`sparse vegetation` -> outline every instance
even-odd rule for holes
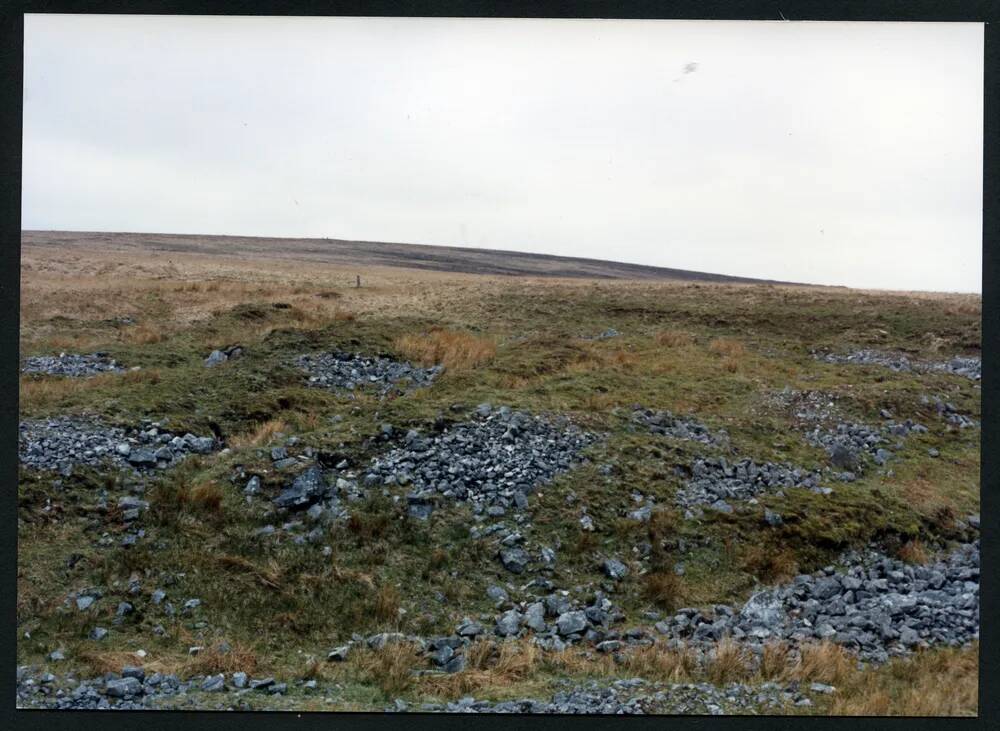
[[[172,433],[217,434],[230,451],[190,458],[137,490],[124,478],[81,469],[54,488],[50,480],[22,470],[18,493],[18,663],[48,667],[48,652],[65,645],[68,667],[92,676],[131,664],[187,675],[237,671],[288,677],[322,677],[345,687],[336,709],[377,710],[401,696],[410,702],[475,694],[499,699],[550,694],[557,679],[641,677],[664,682],[821,682],[838,691],[802,713],[969,715],[976,710],[977,650],[937,649],[860,671],[853,657],[835,644],[806,645],[800,657],[776,642],[758,659],[724,642],[707,662],[659,644],[615,653],[548,652],[520,641],[481,640],[465,650],[466,669],[450,675],[416,676],[428,660],[405,642],[356,649],[343,664],[315,660],[356,633],[396,631],[429,637],[451,633],[462,617],[495,613],[485,588],[511,579],[496,559],[496,539],[471,539],[472,508],[461,501],[444,502],[424,521],[407,514],[408,485],[379,485],[337,522],[277,513],[270,502],[297,472],[275,468],[269,451],[293,436],[337,475],[360,471],[387,446],[380,425],[427,434],[462,420],[481,402],[567,417],[607,437],[587,452],[588,461],[529,495],[533,527],[523,531],[533,557],[543,545],[555,549],[552,583],[591,593],[605,582],[599,560],[618,555],[634,569],[614,586],[613,599],[633,625],[647,612],[740,603],[764,586],[824,567],[846,549],[875,543],[909,563],[920,564],[963,535],[960,522],[979,509],[979,431],[950,428],[919,396],[937,393],[978,421],[979,389],[959,378],[872,370],[871,376],[809,358],[810,348],[874,347],[926,356],[979,352],[981,307],[978,298],[765,286],[498,278],[411,270],[363,269],[360,289],[340,266],[156,251],[137,259],[95,247],[26,246],[23,252],[21,353],[106,352],[133,370],[84,379],[21,377],[21,418],[88,412],[117,423],[167,419]],[[802,489],[763,495],[756,510],[686,519],[673,500],[700,445],[627,428],[631,405],[695,414],[714,429],[724,426],[737,453],[816,468],[826,456],[800,439],[792,412],[775,407],[771,395],[785,388],[835,394],[847,420],[873,420],[881,407],[929,425],[929,432],[909,437],[888,474],[874,469],[822,496]],[[338,349],[384,354],[446,369],[431,387],[398,397],[310,389],[290,362],[300,353]],[[110,624],[133,575],[141,580],[140,607],[161,584],[178,609],[189,596],[203,600],[198,616],[135,616]],[[144,540],[122,546],[129,528],[117,501],[127,495],[149,501]],[[106,591],[93,614],[67,610],[66,599],[89,585]],[[243,345],[244,357],[209,370],[202,363],[212,348]],[[653,506],[647,523],[627,517],[636,492]],[[114,630],[98,647],[87,635],[97,622]],[[580,337],[608,325],[620,335],[591,342]],[[248,501],[243,490],[251,475],[259,475],[261,494]],[[783,516],[780,526],[762,521],[763,506]],[[582,507],[593,520],[594,531],[581,528]],[[294,540],[319,528],[315,542]]]

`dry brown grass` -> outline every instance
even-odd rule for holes
[[[115,650],[96,650],[88,648],[80,648],[74,655],[74,659],[88,668],[94,675],[101,675],[111,672],[120,673],[124,666],[135,666],[142,667],[149,672],[172,672],[180,666],[180,660],[165,661],[148,657],[141,658],[131,651]]]
[[[684,331],[674,330],[659,331],[655,336],[656,342],[660,345],[668,347],[682,347],[690,345],[695,342],[694,336],[690,333]]]
[[[786,581],[794,577],[798,572],[798,565],[794,552],[788,548],[780,548],[773,545],[761,544],[752,544],[743,548],[740,553],[740,562],[743,570],[755,576],[765,583],[776,583]]]
[[[228,440],[229,446],[235,448],[257,447],[269,443],[278,433],[288,433],[289,428],[287,423],[282,419],[273,419],[257,424],[245,433],[234,435]]]
[[[421,683],[421,687],[433,695],[449,698],[453,698],[483,690],[500,688],[528,679],[542,667],[543,653],[536,645],[526,642],[496,642],[488,640],[478,640],[465,650],[466,658],[466,668],[460,672],[443,676],[427,676]]]
[[[358,670],[361,677],[379,687],[386,696],[391,696],[406,692],[413,686],[415,679],[413,671],[423,665],[418,645],[405,642],[391,642],[379,649],[364,649],[351,655],[351,665]]]
[[[131,385],[159,383],[161,374],[158,368],[120,373],[106,373],[84,378],[22,376],[19,383],[19,407],[23,410],[48,407],[57,404],[74,395],[88,390],[113,385],[127,384]]]
[[[209,675],[221,673],[229,674],[241,671],[251,675],[258,667],[258,659],[256,653],[250,648],[239,643],[226,643],[230,645],[227,650],[221,641],[208,648],[204,648],[186,662],[180,672],[180,676]]]
[[[429,333],[421,335],[409,334],[397,338],[394,343],[395,348],[407,359],[426,366],[440,364],[451,370],[460,370],[472,368],[487,363],[495,357],[497,350],[496,344],[493,339],[474,335],[470,333],[443,329],[433,329]]]
[[[752,674],[753,661],[747,650],[738,643],[727,637],[716,644],[710,655],[711,659],[705,670],[708,681],[720,685],[747,680]]]
[[[19,406],[21,410],[44,408],[59,403],[72,394],[94,387],[93,379],[73,379],[69,378],[51,379],[37,379],[29,377],[22,377],[19,384]]]
[[[373,611],[375,618],[382,622],[389,622],[399,620],[399,612],[401,605],[401,596],[398,589],[394,586],[390,584],[383,584],[376,592],[373,604]]]
[[[710,352],[730,359],[737,360],[745,355],[746,351],[742,343],[733,339],[725,338],[716,338],[711,341],[708,347]]]
[[[185,486],[179,489],[177,493],[177,502],[181,508],[194,512],[214,514],[221,513],[224,494],[222,487],[213,481],[200,482]]]
[[[124,332],[122,336],[123,341],[131,344],[142,345],[153,344],[161,342],[165,339],[165,332],[161,326],[153,326],[146,324],[141,324],[135,326]]]
[[[978,712],[978,645],[968,650],[948,649],[922,652],[907,660],[895,659],[884,667],[844,678],[847,682],[840,687],[829,708],[829,714],[852,716],[905,716],[926,717],[949,716],[975,716]]]
[[[672,570],[648,572],[643,578],[643,591],[646,598],[662,609],[669,611],[673,611],[682,605],[684,596],[682,579]]]
[[[639,648],[626,656],[623,667],[628,673],[652,680],[664,682],[686,682],[696,677],[698,668],[698,660],[694,653],[688,649],[676,650],[668,649],[662,646],[655,645]]]
[[[790,678],[805,682],[820,682],[836,686],[843,683],[850,676],[857,671],[856,660],[849,652],[840,646],[828,641],[817,643],[812,643],[802,646],[798,661],[789,671]]]
[[[759,676],[766,680],[783,680],[788,676],[792,666],[789,647],[786,643],[774,642],[769,642],[764,645],[757,672]]]
[[[242,557],[229,554],[224,554],[218,557],[219,564],[225,568],[235,571],[239,575],[250,577],[254,585],[258,584],[271,589],[281,589],[283,584],[283,571],[280,565],[273,558],[267,567],[259,566],[251,561]]]
[[[926,564],[929,560],[929,556],[925,546],[919,539],[914,539],[906,542],[899,550],[898,555],[899,559],[909,564]]]
[[[940,488],[933,480],[918,475],[897,483],[900,496],[910,505],[922,514],[930,516],[939,515],[942,519],[948,516],[940,511],[952,510],[954,506],[950,499],[942,493]]]

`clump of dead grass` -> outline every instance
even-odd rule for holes
[[[919,539],[912,539],[901,546],[898,552],[899,559],[909,564],[926,564],[929,560],[929,556],[925,546]]]
[[[708,680],[714,684],[720,685],[747,680],[752,674],[753,662],[748,650],[727,636],[719,641],[710,653],[710,660],[707,664],[705,671]]]
[[[242,671],[249,675],[254,673],[258,667],[258,658],[253,649],[239,643],[225,643],[221,641],[210,647],[204,648],[188,660],[178,674],[184,677],[200,675],[204,676],[222,673],[229,674]]]
[[[373,603],[373,613],[376,619],[382,622],[391,622],[399,619],[399,611],[401,607],[401,596],[399,591],[393,584],[384,584],[376,591]]]
[[[486,689],[501,688],[529,678],[541,668],[544,653],[534,643],[508,641],[499,643],[489,640],[477,640],[465,650],[466,666],[461,672],[443,676],[427,676],[421,683],[422,688],[434,695],[453,698]]]
[[[716,338],[711,341],[708,347],[710,352],[717,355],[734,358],[741,358],[745,353],[745,347],[738,341],[728,338]]]
[[[887,665],[844,677],[828,710],[830,715],[861,716],[974,716],[978,714],[978,644],[966,649],[950,648],[920,652],[909,658],[894,658]]]
[[[426,366],[440,364],[451,370],[460,370],[472,368],[489,362],[495,357],[497,350],[496,344],[493,339],[476,335],[466,332],[436,328],[424,335],[406,334],[394,340],[394,346],[399,353],[407,359]]]
[[[672,611],[678,608],[683,603],[683,583],[681,578],[672,570],[648,572],[643,578],[643,586],[644,596],[658,607],[667,611]]]
[[[249,430],[243,433],[232,436],[228,441],[231,447],[236,448],[257,447],[269,443],[278,433],[287,433],[289,427],[286,421],[279,418],[257,423]]]
[[[695,342],[694,336],[689,332],[677,330],[664,330],[656,333],[655,338],[657,344],[668,347],[682,347],[690,345]]]
[[[122,331],[121,338],[124,342],[137,345],[147,345],[162,342],[166,336],[162,327],[154,327],[148,324],[141,324]]]
[[[776,583],[786,581],[798,574],[798,564],[795,552],[791,549],[786,547],[778,547],[768,544],[755,543],[744,547],[740,553],[740,560],[743,570],[755,576],[765,583]]]
[[[361,678],[377,686],[387,697],[396,696],[409,690],[415,682],[414,671],[422,664],[417,645],[407,642],[390,642],[378,649],[366,648],[351,655],[352,664],[359,672]]]

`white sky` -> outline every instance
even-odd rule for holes
[[[981,291],[983,32],[981,24],[437,19],[278,18],[31,15],[25,17],[23,228],[321,237],[472,246],[599,258],[746,276],[889,289]]]

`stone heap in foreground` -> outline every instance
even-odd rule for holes
[[[883,662],[891,655],[902,655],[917,647],[938,644],[958,647],[979,638],[979,541],[961,546],[945,559],[928,566],[914,566],[874,553],[846,557],[851,567],[838,573],[833,566],[812,575],[801,575],[789,584],[758,593],[740,610],[717,605],[712,616],[693,609],[683,609],[655,626],[658,632],[678,641],[713,644],[728,635],[735,640],[757,644],[782,639],[794,642],[828,640],[856,651],[862,659]]]
[[[199,437],[189,433],[178,435],[164,429],[159,422],[145,421],[142,426],[126,428],[105,424],[93,416],[64,416],[45,420],[25,420],[19,424],[19,460],[25,466],[41,470],[57,470],[68,475],[77,464],[98,467],[110,465],[141,470],[164,469],[177,463],[189,453],[208,454],[219,446],[213,437]]]

